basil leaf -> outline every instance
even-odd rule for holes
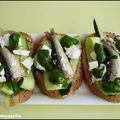
[[[69,48],[70,46],[78,44],[80,42],[75,38],[73,38],[67,35],[63,36],[63,38],[61,39],[61,43],[63,47],[65,47]]]
[[[41,49],[38,53],[37,58],[39,63],[49,71],[50,70],[52,70],[52,64],[51,59],[49,55],[49,51],[47,50]]]

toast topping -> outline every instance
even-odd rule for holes
[[[34,59],[34,64],[39,71],[43,76],[46,89],[46,90],[50,91],[51,90],[59,90],[62,96],[68,94],[71,86],[71,81],[73,81],[73,78],[75,74],[81,53],[81,48],[79,40],[77,35],[77,38],[73,38],[67,35],[60,35],[62,36],[58,38],[57,33],[56,35],[52,29],[50,33],[47,32],[46,34],[47,36],[47,40],[45,40],[41,48],[42,49],[39,49],[37,54],[36,55]],[[41,66],[46,69],[39,69],[36,65],[37,61],[38,62],[40,66]],[[41,50],[44,51],[42,50],[46,51],[46,54],[42,53],[39,56],[39,54]],[[50,66],[51,66],[49,70],[48,67]],[[44,56],[44,59],[41,58]],[[46,58],[45,56],[46,55]],[[44,63],[46,64],[43,64]]]
[[[0,38],[2,38],[3,41],[4,39],[4,46],[0,41],[0,59],[1,65],[0,70],[1,68],[0,77],[0,82],[1,80],[3,84],[0,83],[0,91],[4,92],[6,94],[10,95],[14,95],[19,93],[23,90],[33,90],[35,84],[34,81],[33,73],[31,71],[31,67],[33,63],[32,59],[33,58],[29,57],[30,52],[27,39],[22,33],[13,32],[10,34],[3,34]],[[3,70],[2,67],[2,66],[4,66]],[[4,72],[4,76],[3,74]],[[29,82],[28,80],[29,78]]]
[[[117,40],[115,41],[113,41],[113,39],[107,37],[106,39],[101,40],[101,42],[97,42],[91,46],[92,48],[90,52],[90,54],[88,50],[87,48],[86,51],[87,49],[86,53],[91,55],[91,59],[92,57],[91,61],[88,61],[89,66],[89,70],[91,74],[92,83],[93,82],[100,86],[100,90],[101,89],[106,93],[104,94],[111,95],[115,95],[119,93],[120,91],[120,89],[118,89],[120,76],[120,63],[119,46],[119,41],[117,44]],[[85,39],[88,40],[90,39]],[[87,41],[86,43],[88,43]]]
[[[109,96],[118,95],[120,92],[120,43],[119,36],[111,33],[104,33],[99,30],[95,20],[94,19],[94,24],[95,34],[92,36],[99,38],[98,42],[97,42],[90,38],[94,38],[92,37],[88,37],[85,42],[85,50],[88,63],[89,67],[89,71],[91,75],[91,83],[94,82],[94,83],[103,93],[104,94]],[[91,65],[91,62],[95,63],[93,62],[97,61],[98,62],[98,66],[94,64],[95,65]]]

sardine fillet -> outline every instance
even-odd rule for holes
[[[72,68],[66,55],[65,54],[63,49],[59,41],[57,40],[55,35],[51,35],[53,41],[56,51],[59,61],[61,65],[62,70],[68,78],[72,78],[74,74]]]
[[[26,74],[26,72],[22,65],[21,65],[19,61],[7,48],[3,47],[4,48],[0,47],[1,54],[2,54],[7,64],[8,69],[9,68],[12,78],[12,80],[19,80],[20,78],[25,76]]]

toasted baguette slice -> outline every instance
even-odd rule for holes
[[[81,56],[80,56],[78,65],[77,66],[76,72],[74,78],[73,83],[72,81],[72,85],[70,91],[67,95],[62,96],[60,92],[58,91],[60,90],[55,90],[49,91],[45,88],[44,79],[43,81],[42,75],[35,67],[34,69],[34,73],[36,80],[38,86],[41,91],[48,96],[56,99],[60,99],[65,98],[72,95],[80,86],[82,82],[82,67]],[[42,48],[44,41],[48,40],[47,39],[47,36],[45,36],[47,35],[43,36],[39,44],[39,46],[36,52],[36,54],[38,50]],[[65,34],[57,33],[55,34],[58,35],[62,36]]]
[[[86,55],[85,48],[84,46],[83,48],[82,60],[83,66],[84,78],[86,83],[91,91],[92,92],[97,96],[98,96],[110,102],[120,102],[120,94],[119,94],[115,96],[108,96],[104,94],[103,93],[100,89],[101,88],[98,88],[96,84],[92,82],[91,76],[89,70],[89,68]],[[105,34],[110,37],[113,38],[114,41],[116,37],[120,37],[119,36],[114,34],[115,33],[106,32]],[[95,36],[95,34],[91,34],[93,35],[89,35],[91,36]]]
[[[28,100],[32,95],[33,91],[31,90],[25,90],[21,91],[19,94],[15,95],[12,95],[11,98],[10,104],[11,108],[13,106],[15,106]],[[30,56],[32,57],[33,56],[34,44],[33,40],[32,40],[31,36],[26,33],[20,32],[22,34],[27,38],[28,43],[30,51]],[[15,31],[9,30],[4,32],[6,33],[4,34],[8,33],[11,34]]]

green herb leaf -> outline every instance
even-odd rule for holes
[[[54,84],[63,84],[63,88],[64,87],[67,88],[65,87],[69,84],[67,84],[67,80],[64,75],[60,70],[56,69],[55,69],[51,71],[49,77],[50,82]]]
[[[23,90],[19,87],[18,83],[12,83],[13,91],[14,89],[14,94],[17,94],[21,92]]]
[[[101,37],[100,34],[97,24],[95,19],[94,18],[93,23],[95,32],[97,37]]]
[[[50,70],[52,70],[52,66],[51,57],[49,55],[49,51],[47,50],[42,49],[40,50],[39,51],[37,57],[39,63],[49,71]]]
[[[61,43],[63,47],[65,47],[69,48],[70,46],[78,44],[80,42],[75,38],[73,38],[67,35],[63,36],[63,38],[61,39]]]
[[[120,92],[120,78],[116,78],[113,82],[102,82],[101,85],[102,89],[107,93],[109,94],[107,95],[112,95],[116,94]]]
[[[92,70],[92,74],[97,78],[101,78],[102,77],[104,68],[100,69],[102,68],[95,68]]]
[[[95,43],[94,50],[95,48],[95,52],[97,56],[97,60],[99,64],[103,63],[105,61],[106,57],[104,50],[102,45],[98,43]]]
[[[19,46],[18,46],[20,35],[17,33],[12,33],[9,38],[10,42],[9,45],[9,49],[13,50],[18,49]]]

